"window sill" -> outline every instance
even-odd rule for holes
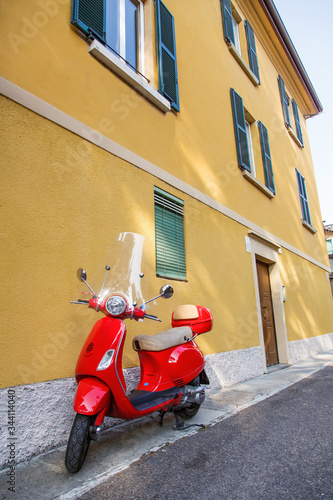
[[[246,63],[235,47],[231,41],[227,41],[227,43],[229,50],[233,56],[237,61],[249,78],[255,86],[258,86],[260,83],[258,79]]]
[[[317,231],[313,226],[303,219],[302,218],[302,223],[305,228],[309,230],[312,234],[316,234],[317,232]]]
[[[271,198],[271,199],[275,197],[275,194],[257,179],[254,175],[245,170],[242,171],[244,178],[248,180],[250,182],[266,195],[267,197]]]
[[[295,134],[293,130],[290,126],[287,126],[287,129],[289,134],[299,147],[303,149],[304,147],[304,146]]]
[[[119,58],[102,44],[96,40],[93,40],[88,49],[88,52],[119,76],[158,108],[165,113],[171,110],[170,102],[166,99],[141,76],[129,67],[123,60]]]

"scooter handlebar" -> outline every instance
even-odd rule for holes
[[[146,314],[142,309],[135,307],[131,317],[137,320],[139,320],[145,318],[160,322],[162,321],[157,316]],[[88,305],[93,308],[97,310],[98,310],[98,305],[95,298],[94,299],[86,300],[82,299],[78,299],[78,301],[71,301],[72,304]],[[128,312],[124,317],[129,317],[129,316]]]
[[[160,322],[163,320],[161,320],[156,316],[145,314],[144,313],[143,317],[149,319]]]

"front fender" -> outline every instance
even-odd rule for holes
[[[87,415],[94,415],[105,409],[105,414],[110,405],[111,397],[111,393],[109,387],[102,381],[94,377],[85,377],[79,382],[75,397],[73,406],[75,412]]]

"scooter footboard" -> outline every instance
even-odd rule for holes
[[[110,405],[111,393],[109,387],[102,381],[94,377],[85,377],[79,381],[79,382],[73,406],[75,412],[86,415],[95,415],[103,410],[105,415]]]

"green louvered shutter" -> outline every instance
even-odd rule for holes
[[[285,85],[283,80],[280,75],[279,75],[278,79],[280,92],[282,106],[285,124],[286,126],[290,126],[290,121],[288,108],[289,104],[288,98],[285,89]]]
[[[256,48],[254,32],[251,26],[248,21],[245,21],[245,26],[247,38],[248,47],[248,51],[250,67],[252,71],[260,82],[259,70],[258,63]]]
[[[155,8],[156,14],[157,46],[159,69],[159,92],[166,97],[171,103],[172,108],[179,111],[179,98],[178,81],[177,66],[176,51],[175,34],[174,17],[160,0],[156,0]]]
[[[97,37],[101,41],[105,42],[105,0],[72,0],[72,18],[71,22],[87,36],[92,35]]]
[[[156,256],[156,275],[162,277],[182,280],[186,280],[186,268],[185,251],[184,234],[183,201],[155,187],[154,193],[155,213],[155,234]]]
[[[305,179],[300,173],[296,168],[296,170],[297,180],[298,184],[300,200],[303,219],[311,225],[311,221],[309,207],[306,190],[305,185]]]
[[[304,146],[302,134],[300,121],[299,116],[298,108],[296,103],[294,99],[292,99],[292,103],[295,121],[296,126],[297,136],[302,145]]]
[[[270,149],[269,145],[268,132],[265,126],[260,122],[258,122],[260,134],[261,148],[265,175],[266,185],[275,195],[275,188],[273,172],[271,157]]]
[[[242,98],[234,91],[235,90],[230,88],[232,105],[234,124],[236,144],[238,161],[239,166],[251,172],[250,160],[247,137],[244,111]]]
[[[231,3],[230,0],[221,0],[222,13],[223,19],[223,23],[225,40],[228,42],[231,41],[235,46],[235,41],[233,28],[232,15]]]

